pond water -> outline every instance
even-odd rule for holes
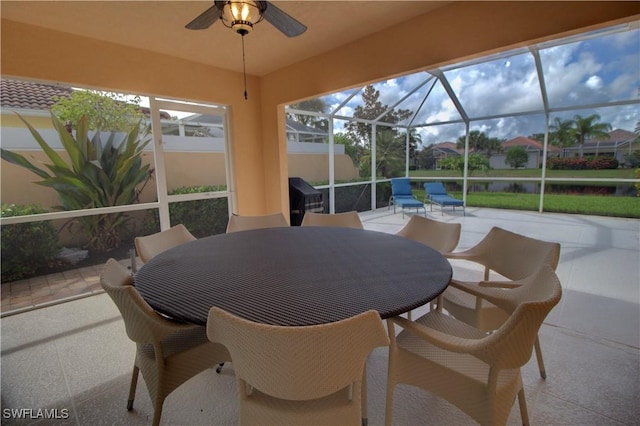
[[[633,197],[637,195],[637,190],[633,184],[612,184],[592,185],[570,184],[557,184],[546,184],[545,194],[564,194],[587,195],[603,195]],[[536,182],[493,182],[469,183],[469,192],[500,192],[517,193],[540,194],[540,184]],[[461,191],[463,186],[456,184],[447,184],[447,189],[454,191]]]

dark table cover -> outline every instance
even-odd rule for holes
[[[135,285],[143,297],[156,311],[185,322],[205,325],[210,307],[217,306],[239,316],[258,322],[277,325],[311,325],[338,321],[372,309],[378,311],[383,319],[398,315],[423,305],[435,298],[447,287],[452,275],[451,264],[436,251],[419,243],[394,235],[378,232],[346,228],[292,227],[245,231],[206,237],[163,252],[139,269],[135,277]]]

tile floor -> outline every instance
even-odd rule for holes
[[[481,239],[493,225],[538,238],[562,243],[561,257],[557,272],[563,284],[563,298],[539,331],[548,375],[546,382],[539,378],[535,357],[522,369],[531,423],[550,425],[640,425],[640,221],[609,218],[468,208],[466,217],[457,212],[428,212],[429,216],[441,220],[461,223],[463,228],[459,249],[468,248]],[[126,337],[120,315],[107,295],[97,292],[94,296],[3,317],[1,321],[1,423],[46,425],[149,424],[153,411],[143,380],[139,381],[134,410],[127,412],[125,407],[135,347]],[[237,406],[232,365],[227,365],[219,375],[212,370],[202,372],[167,398],[161,423],[176,425],[214,425],[237,424]],[[452,425],[473,423],[451,405],[415,388],[400,386],[395,389],[394,425],[433,424]],[[387,352],[380,347],[371,355],[368,366],[369,382],[369,424],[383,425]],[[362,214],[366,229],[395,233],[410,219],[384,209]],[[67,277],[80,288],[80,277],[96,289],[96,275],[89,270]],[[453,273],[460,277],[480,273],[476,267],[456,261]],[[508,424],[519,424],[519,410],[515,403]],[[33,418],[13,419],[11,409],[21,410]],[[59,419],[38,419],[39,409],[45,409]],[[55,286],[49,285],[49,295],[55,291]]]

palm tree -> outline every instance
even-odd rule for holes
[[[550,135],[550,139],[549,143],[556,146],[563,147],[572,145],[575,141],[575,134],[574,121],[570,119],[564,120],[559,117],[555,117],[553,123],[549,126],[552,131]]]
[[[583,145],[586,139],[593,138],[601,139],[609,136],[608,132],[611,131],[611,124],[599,122],[601,118],[598,114],[593,114],[587,117],[582,117],[578,115],[574,116],[575,132],[575,136],[580,149],[580,157],[583,157]]]
[[[477,130],[469,131],[469,146],[470,152],[477,152],[485,149],[489,140],[485,133]],[[462,136],[457,139],[456,147],[460,149],[465,147],[465,136]]]

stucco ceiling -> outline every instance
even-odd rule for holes
[[[4,1],[0,2],[1,18],[164,54],[235,71],[242,72],[241,37],[218,21],[207,30],[192,31],[183,27],[214,3],[210,1]],[[307,26],[308,30],[299,37],[287,38],[266,21],[257,24],[253,32],[245,37],[246,63],[247,73],[260,76],[341,46],[391,26],[429,12],[449,2],[439,1],[274,1],[278,7]]]

